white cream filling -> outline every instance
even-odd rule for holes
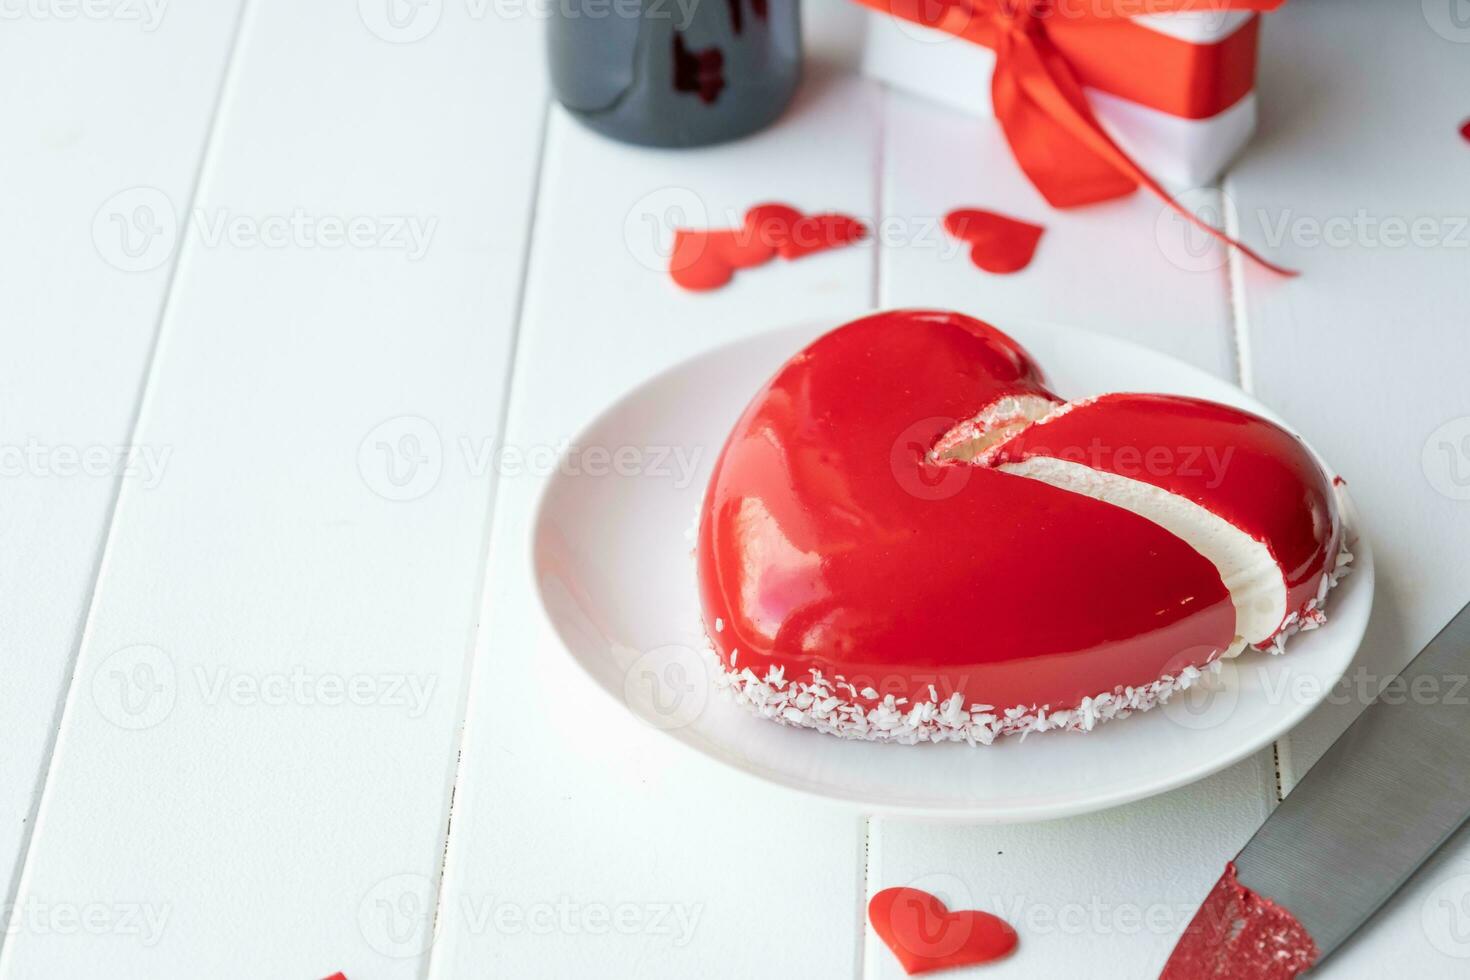
[[[1215,565],[1236,609],[1236,639],[1225,655],[1232,656],[1245,644],[1262,644],[1275,634],[1287,615],[1287,590],[1282,572],[1266,545],[1195,502],[1144,482],[1094,469],[1079,463],[1048,457],[1033,457],[1021,462],[999,464],[998,469],[1117,506],[1156,524],[1176,535]]]
[[[930,452],[933,459],[972,462],[991,449],[1039,421],[1052,415],[1062,403],[1039,395],[1023,394],[1002,397],[991,403],[975,416],[957,425],[943,436]]]

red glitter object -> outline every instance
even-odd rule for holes
[[[1009,954],[1019,942],[1015,930],[1003,920],[989,913],[973,910],[952,912],[935,896],[919,889],[901,887],[884,889],[873,896],[868,907],[869,920],[875,932],[893,952],[907,973],[911,975],[947,968],[985,963]]]
[[[944,219],[944,227],[949,234],[970,244],[970,254],[973,263],[982,270],[998,274],[1007,274],[1023,270],[1031,261],[1044,230],[1043,226],[1022,221],[994,212],[977,209],[958,209],[948,213]]]
[[[1311,967],[1321,954],[1305,928],[1290,912],[1242,885],[1237,878],[1235,865],[1231,862],[1190,923],[1160,976],[1160,980],[1289,980]]]

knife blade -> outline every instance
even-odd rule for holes
[[[1465,606],[1400,674],[1396,687],[1404,696],[1378,697],[1312,767],[1239,853],[1176,947],[1163,976],[1185,975],[1186,960],[1190,976],[1257,976],[1253,973],[1199,971],[1200,962],[1225,963],[1232,951],[1200,949],[1200,942],[1227,944],[1243,932],[1242,905],[1269,913],[1269,925],[1249,940],[1258,946],[1280,943],[1274,954],[1278,967],[1300,953],[1299,963],[1314,965],[1340,947],[1470,816],[1470,638],[1470,607]],[[1292,924],[1305,929],[1313,955],[1289,948]],[[1224,930],[1201,920],[1208,912],[1218,920],[1225,906],[1237,921]],[[1260,972],[1259,976],[1292,976],[1300,966],[1288,972]],[[1221,893],[1227,882],[1245,891]]]

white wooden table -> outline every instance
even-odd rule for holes
[[[0,873],[9,914],[0,977],[487,977],[897,977],[897,963],[864,927],[865,896],[886,885],[947,881],[1019,927],[1018,954],[961,976],[1152,977],[1218,870],[1359,708],[1360,696],[1324,708],[1274,750],[1170,795],[1086,817],[996,830],[871,819],[725,773],[642,726],[581,678],[536,615],[526,559],[529,520],[548,456],[608,401],[652,372],[707,347],[781,323],[877,306],[948,305],[994,320],[1043,317],[1139,340],[1243,383],[1300,427],[1350,480],[1380,561],[1377,609],[1360,663],[1367,686],[1383,683],[1470,597],[1470,147],[1455,131],[1470,112],[1470,32],[1449,1],[1402,5],[1293,1],[1264,30],[1261,133],[1220,188],[1193,195],[1303,277],[1286,283],[1205,252],[1147,195],[1071,213],[1051,212],[1015,170],[997,128],[881,89],[851,72],[860,16],[835,0],[812,3],[810,80],[775,128],[731,146],[679,154],[635,150],[596,138],[547,101],[538,19],[519,5],[433,0],[390,22],[385,1],[181,0],[72,6],[59,1],[7,5],[0,33],[0,320],[7,356],[0,360]],[[881,243],[763,269],[712,295],[682,294],[659,272],[648,217],[702,206],[714,219],[769,198],[898,222]],[[1470,974],[1470,839],[1456,839],[1322,976]],[[938,216],[958,204],[995,207],[1049,227],[1035,265],[1012,278],[982,275],[937,231]],[[1391,222],[1430,219],[1417,245],[1393,238]]]

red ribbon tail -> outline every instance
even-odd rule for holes
[[[997,46],[997,59],[992,87],[995,108],[1017,160],[1051,204],[1064,207],[1122,196],[1141,184],[1189,223],[1273,273],[1291,278],[1299,273],[1268,260],[1247,245],[1207,223],[1185,207],[1125,153],[1100,126],[1068,64],[1043,37],[1030,32],[1010,32]],[[1100,166],[1113,171],[1111,181],[1098,174]],[[1058,147],[1070,143],[1073,153],[1058,153]]]
[[[1183,206],[1150,178],[1145,185],[1153,191],[1173,210],[1191,223],[1228,247],[1235,249],[1261,267],[1280,276],[1291,278],[1300,275],[1299,271],[1282,266],[1267,259],[1248,245],[1205,222],[1188,209]]]

